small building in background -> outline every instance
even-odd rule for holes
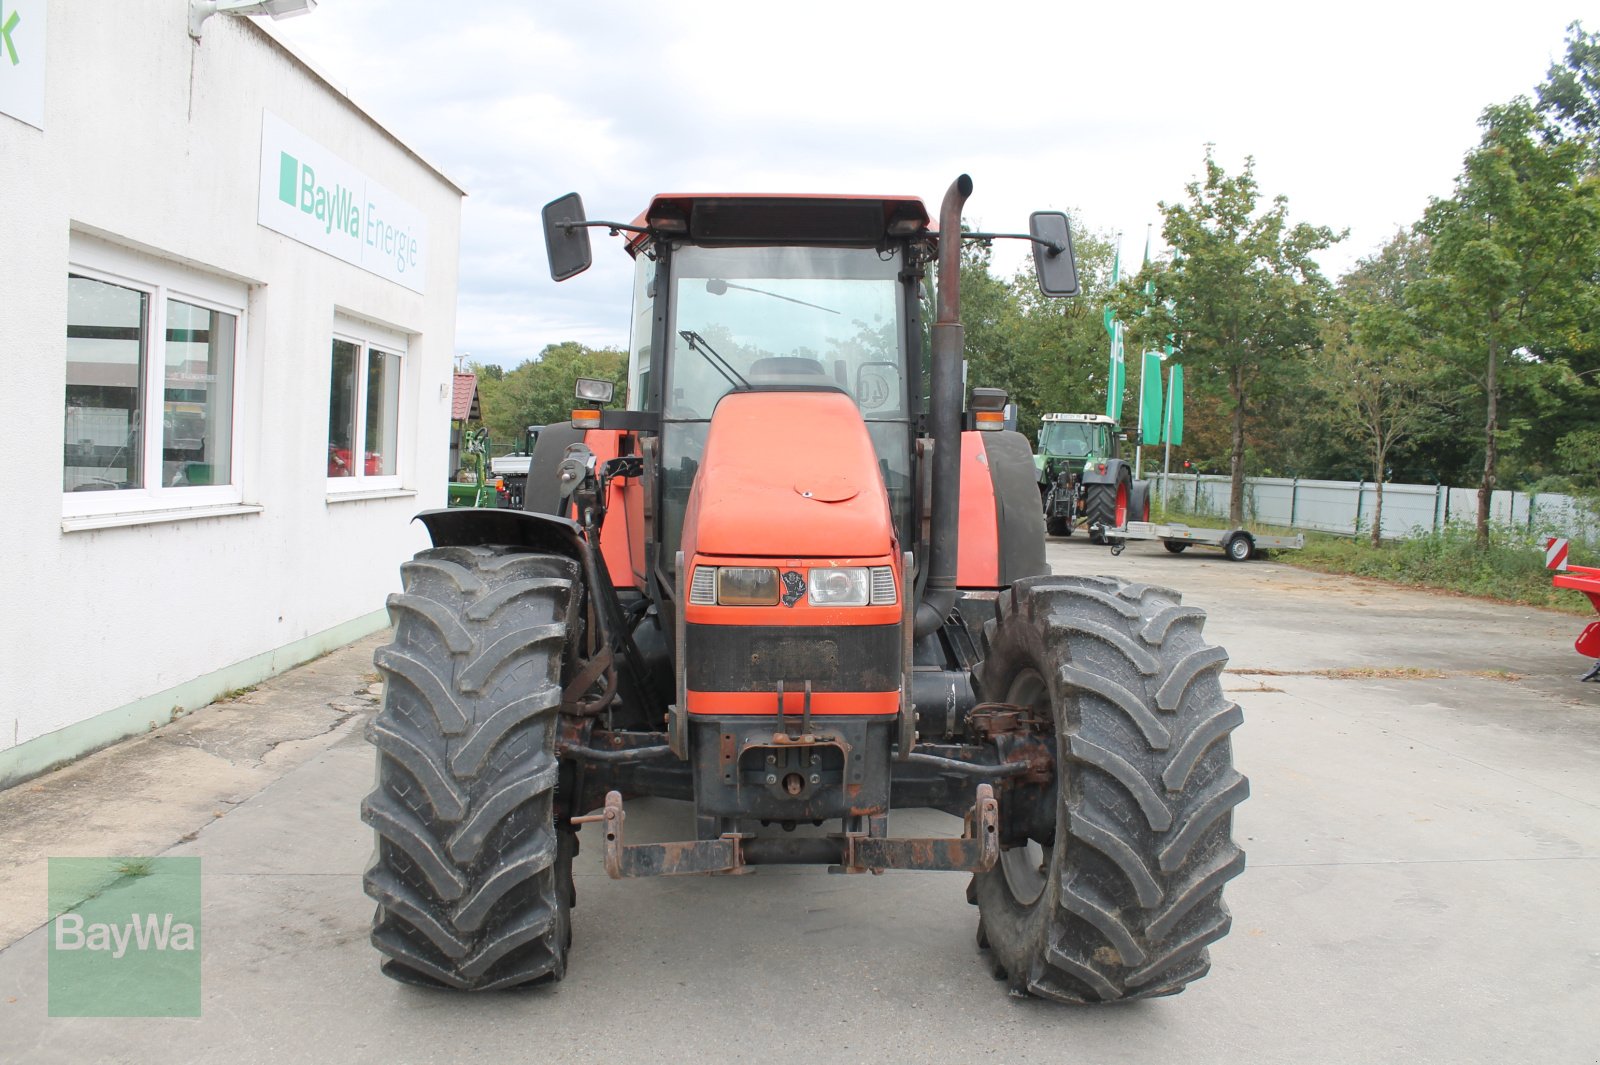
[[[453,478],[461,468],[461,455],[464,434],[472,423],[482,421],[476,374],[465,372],[454,372],[451,418],[449,469]]]
[[[427,542],[413,514],[445,503],[462,190],[252,19],[213,15],[195,40],[184,0],[7,0],[9,54],[0,87],[1,349],[13,363],[0,406],[8,446],[0,456],[0,488],[8,513],[0,596],[0,787],[187,711],[385,625],[384,596],[398,586],[398,565]]]

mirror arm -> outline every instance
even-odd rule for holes
[[[562,227],[568,234],[578,228],[605,228],[609,230],[609,235],[615,236],[624,231],[634,233],[650,235],[654,233],[652,229],[626,224],[606,221],[594,220],[595,221],[571,222],[565,223]]]
[[[962,240],[967,241],[980,241],[987,242],[997,239],[1015,239],[1028,240],[1041,245],[1045,247],[1051,256],[1056,256],[1066,251],[1066,246],[1058,241],[1051,241],[1028,234],[982,233],[967,232],[962,234]]]

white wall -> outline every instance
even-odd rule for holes
[[[49,6],[45,130],[0,117],[0,334],[5,386],[0,387],[0,493],[5,515],[0,557],[0,785],[21,746],[274,650],[294,646],[382,609],[385,594],[398,585],[398,564],[427,541],[413,514],[444,503],[461,193],[246,20],[215,15],[197,45],[187,34],[185,0],[54,1]],[[69,234],[94,233],[212,274],[250,282],[236,407],[243,443],[239,457],[243,500],[259,512],[80,531],[64,531],[61,484]],[[429,226],[426,295],[418,294],[257,225],[262,109],[269,109],[421,211]],[[326,481],[330,335],[336,308],[374,320],[409,336],[403,387],[400,460],[407,494],[331,503]]]

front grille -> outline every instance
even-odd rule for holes
[[[688,624],[686,634],[686,677],[688,689],[706,692],[773,692],[781,681],[787,690],[798,690],[809,680],[814,692],[881,692],[898,690],[900,679],[900,626],[894,625],[836,626],[755,626]]]

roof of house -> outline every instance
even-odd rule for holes
[[[481,420],[475,373],[454,373],[454,386],[451,418],[458,421]]]

